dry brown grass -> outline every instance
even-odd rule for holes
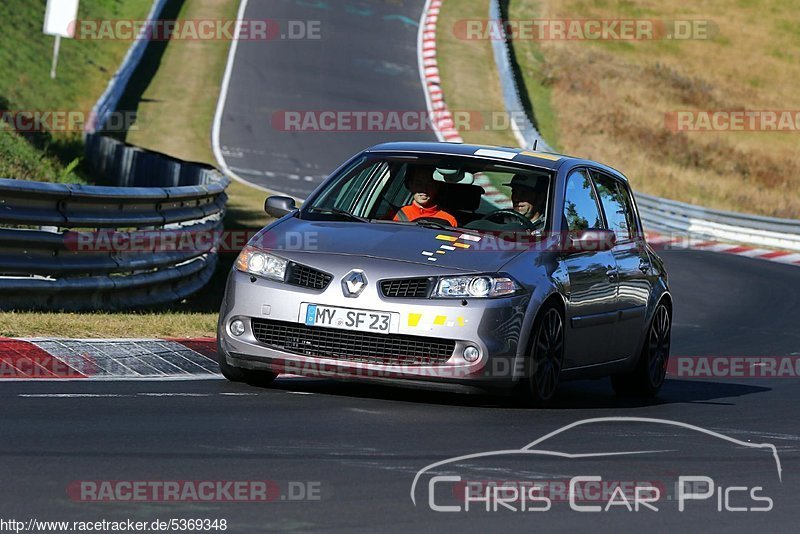
[[[535,3],[511,0],[511,18],[604,18],[711,19],[721,31],[713,40],[635,42],[631,43],[597,42],[517,41],[522,68],[535,72],[548,88],[557,123],[560,150],[598,160],[623,170],[638,191],[717,208],[791,218],[800,218],[800,132],[675,132],[665,127],[665,113],[678,110],[800,110],[800,91],[796,91],[800,72],[800,13],[788,0],[741,1],[707,0],[699,3],[683,0],[668,3],[601,0],[540,0]],[[525,60],[534,49],[544,61],[536,64]]]
[[[102,338],[178,338],[213,337],[215,333],[217,315],[209,313],[62,313],[39,312],[0,312],[0,336],[11,337]]]
[[[188,161],[199,161],[214,164],[210,143],[210,132],[216,106],[222,74],[225,68],[230,42],[222,40],[172,40],[166,49],[158,72],[142,96],[138,111],[141,119],[137,125],[138,129],[130,131],[126,139],[136,145],[163,152]],[[185,19],[235,19],[239,4],[238,0],[192,0],[184,3],[178,18]]]

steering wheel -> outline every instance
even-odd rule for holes
[[[411,222],[429,222],[431,223],[442,224],[449,227],[452,225],[445,219],[436,217],[419,217],[412,220]]]
[[[509,219],[529,230],[535,230],[543,220],[543,217],[540,217],[534,221],[532,221],[523,215],[512,209],[501,209],[488,213],[480,219],[503,224],[507,223]]]

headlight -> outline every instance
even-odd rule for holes
[[[287,260],[268,253],[251,246],[246,246],[241,252],[238,257],[235,264],[237,270],[258,276],[281,281],[284,281],[286,269],[288,262]]]
[[[441,298],[479,298],[509,296],[522,291],[522,287],[513,279],[507,276],[479,275],[477,276],[461,276],[440,278],[432,297]]]

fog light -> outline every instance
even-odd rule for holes
[[[245,331],[245,326],[243,321],[237,319],[230,323],[230,330],[233,335],[238,337],[242,335]]]
[[[479,351],[476,347],[472,346],[467,346],[463,352],[463,356],[466,361],[471,363],[477,361],[479,357]]]

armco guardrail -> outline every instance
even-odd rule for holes
[[[520,145],[526,148],[530,148],[536,145],[539,150],[547,151],[551,150],[534,125],[532,118],[528,116],[522,103],[516,78],[512,64],[512,57],[513,49],[505,33],[503,39],[492,39],[493,52],[500,80],[505,109],[509,115],[513,131]],[[500,5],[499,0],[489,0],[489,19],[498,22],[504,20]],[[504,32],[505,25],[498,24],[498,29]]]
[[[709,238],[715,240],[730,241],[790,250],[800,250],[800,221],[767,217],[715,210],[643,194],[637,193],[637,203],[643,224],[646,229],[667,233]]]
[[[108,118],[110,113],[114,112],[126,88],[129,81],[139,64],[148,46],[150,33],[147,25],[142,25],[139,34],[128,51],[120,67],[110,81],[105,91],[98,100],[93,108],[92,113],[93,120],[86,124],[86,133],[92,133],[102,130]],[[154,0],[146,21],[153,21],[158,19],[168,0]]]
[[[179,300],[198,290],[211,278],[217,262],[216,244],[221,232],[227,197],[225,193],[229,180],[210,166],[179,161],[164,155],[140,149],[107,137],[91,135],[86,138],[89,158],[111,185],[92,186],[0,179],[0,309],[16,309],[111,310],[154,305]]]
[[[86,123],[85,140],[86,162],[99,179],[96,186],[57,184],[0,179],[0,309],[111,310],[144,307],[177,301],[197,291],[209,281],[217,264],[217,245],[221,232],[227,197],[225,193],[229,180],[210,166],[185,162],[95,133],[103,130],[109,116],[115,110],[149,43],[145,26],[131,46],[122,64],[93,109],[93,120]],[[148,17],[149,21],[159,19],[167,0],[154,0]]]
[[[734,242],[792,250],[800,250],[800,221],[767,217],[715,210],[638,193],[636,197],[639,210],[645,229],[691,237]],[[511,63],[513,44],[506,35],[504,39],[494,39],[492,43],[506,110],[511,117],[516,136],[521,145],[530,148],[535,139],[538,143],[538,148],[545,151],[550,150],[524,109],[519,94],[519,84]],[[498,22],[498,28],[505,28],[501,23],[504,19],[498,0],[490,0],[489,18]]]

